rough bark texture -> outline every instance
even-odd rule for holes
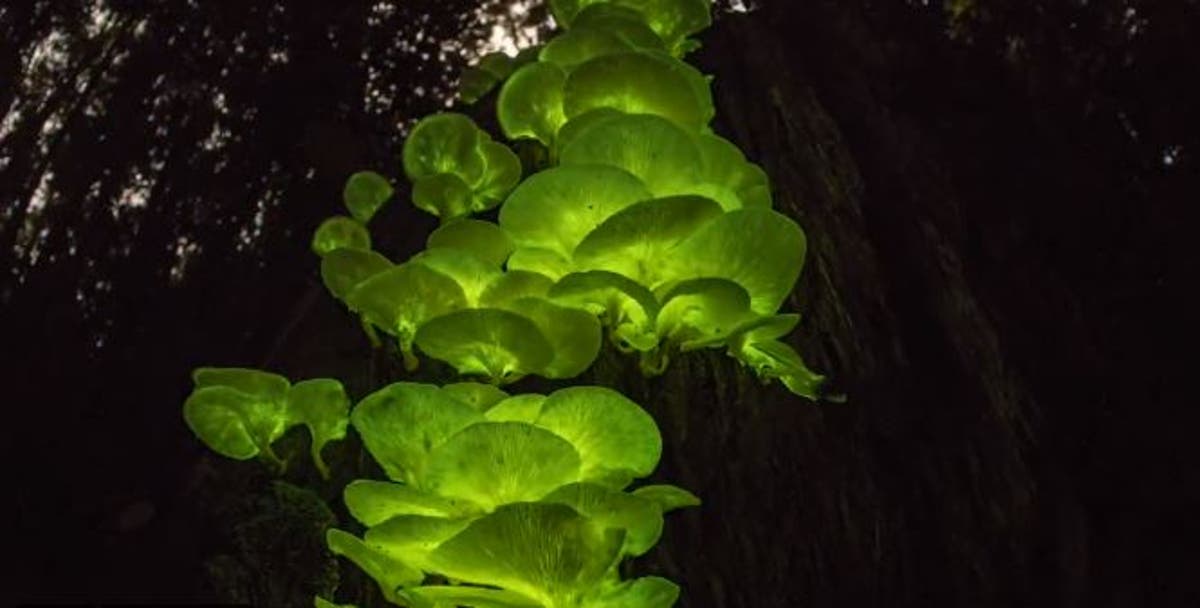
[[[697,356],[677,360],[662,380],[642,381],[597,372],[649,406],[665,430],[667,463],[660,475],[702,495],[704,508],[676,516],[646,566],[685,584],[684,606],[1069,606],[1190,605],[1197,600],[1185,573],[1196,564],[1185,548],[1194,534],[1180,507],[1196,502],[1195,485],[1140,478],[1140,466],[1173,467],[1189,459],[1183,438],[1162,428],[1163,445],[1133,449],[1107,430],[1139,426],[1137,409],[1098,409],[1105,401],[1138,394],[1138,383],[1157,384],[1167,372],[1152,363],[1132,367],[1102,356],[1122,343],[1098,335],[1125,328],[1105,310],[1118,295],[1081,281],[1092,268],[1055,255],[1056,250],[1111,247],[1103,236],[1132,201],[1098,194],[1116,181],[1088,158],[1065,159],[1053,153],[1069,126],[1041,125],[1013,95],[999,70],[974,74],[986,84],[951,80],[966,71],[952,56],[937,62],[938,45],[896,41],[873,32],[867,11],[817,1],[802,8],[776,2],[748,19],[725,19],[709,34],[699,64],[714,75],[719,128],[772,176],[777,207],[801,222],[810,239],[809,261],[791,303],[806,319],[794,338],[803,354],[847,393],[847,403],[815,405],[754,384],[721,357]],[[1178,530],[1182,536],[1161,544],[1142,536],[1154,529],[1137,519],[1153,512],[1170,517],[1153,528]],[[1164,390],[1145,402],[1147,413],[1178,414],[1180,403]],[[1112,482],[1138,488],[1149,496],[1113,499]],[[944,116],[942,109],[975,101],[982,106]],[[933,71],[915,84],[909,62]],[[1022,172],[1039,161],[1054,166]]]
[[[809,75],[769,14],[752,19],[726,21],[708,38],[707,71],[715,74],[720,127],[772,176],[778,208],[799,221],[810,237],[810,257],[791,305],[806,316],[794,339],[816,368],[827,371],[847,396],[847,403],[815,405],[786,394],[779,386],[761,387],[720,356],[694,356],[675,361],[663,380],[619,383],[650,408],[664,429],[668,464],[660,474],[702,495],[704,508],[678,516],[648,566],[685,583],[685,606],[825,606],[1032,605],[1037,484],[1028,464],[1032,446],[1030,399],[965,273],[954,226],[943,219],[957,214],[953,190],[925,175],[906,176],[902,145],[920,145],[898,133],[905,125],[885,124],[886,133],[871,133],[879,157],[903,166],[890,182],[868,189],[852,145],[819,96],[820,84]],[[860,97],[861,111],[884,112]]]

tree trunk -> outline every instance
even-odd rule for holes
[[[937,44],[874,35],[870,15],[849,3],[817,2],[798,7],[779,2],[747,17],[722,19],[707,35],[698,63],[714,80],[719,130],[771,175],[777,208],[799,221],[809,237],[809,259],[790,306],[805,315],[793,344],[848,397],[845,403],[809,404],[776,386],[762,387],[716,352],[684,356],[661,379],[641,380],[627,363],[597,366],[596,381],[614,384],[648,407],[663,428],[665,462],[658,476],[693,490],[705,501],[702,508],[671,516],[661,545],[640,564],[683,585],[682,606],[1049,606],[1190,605],[1182,543],[1172,544],[1158,585],[1130,571],[1155,551],[1094,492],[1105,483],[1090,467],[1112,471],[1122,457],[1099,446],[1087,458],[1079,455],[1096,424],[1071,425],[1095,418],[1100,377],[1118,394],[1138,382],[1137,372],[1102,360],[1095,335],[1106,323],[1084,303],[1105,294],[1072,291],[1062,276],[1081,269],[1054,265],[1028,236],[1046,230],[1047,213],[1075,217],[1078,232],[1059,234],[1064,247],[1089,248],[1097,238],[1061,194],[1080,180],[1102,186],[1095,167],[1079,160],[1032,177],[1013,174],[1060,135],[1039,129],[998,71],[956,81],[955,74],[972,73],[953,56],[939,59]],[[966,97],[991,103],[976,112],[943,112]],[[1005,190],[1020,192],[1027,200],[1004,201]],[[912,63],[929,72],[918,79]]]

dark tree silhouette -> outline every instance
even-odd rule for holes
[[[798,220],[810,237],[810,258],[790,305],[806,315],[794,344],[848,396],[845,404],[812,404],[757,382],[716,352],[682,357],[660,378],[643,380],[629,360],[607,352],[585,378],[620,388],[655,414],[666,439],[661,476],[703,496],[705,507],[669,517],[663,543],[634,566],[679,581],[685,606],[1196,606],[1200,488],[1185,384],[1193,367],[1186,336],[1197,257],[1185,241],[1186,207],[1200,192],[1199,8],[1195,1],[765,0],[726,3],[693,62],[715,77],[716,130],[737,143],[772,176],[777,208]],[[404,127],[444,105],[464,58],[497,22],[519,28],[544,22],[545,13],[467,1],[228,3],[29,2],[0,6],[0,244],[5,262],[0,284],[9,410],[18,413],[6,440],[16,480],[16,596],[29,601],[232,600],[283,606],[338,587],[341,600],[378,601],[368,580],[320,553],[319,528],[342,515],[335,489],[366,466],[352,439],[336,449],[334,481],[324,485],[298,469],[279,484],[253,465],[210,458],[181,422],[190,368],[204,364],[267,366],[294,376],[339,375],[356,396],[399,373],[384,354],[374,352],[318,284],[307,244],[313,226],[335,211],[343,178],[364,167],[395,177]],[[402,178],[398,201],[377,220],[379,249],[400,258],[418,249],[435,222],[407,206]],[[487,123],[487,99],[469,112]]]

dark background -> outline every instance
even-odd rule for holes
[[[849,397],[845,404],[812,404],[758,384],[717,353],[682,358],[660,379],[643,380],[622,358],[606,352],[586,379],[619,387],[656,414],[667,446],[659,476],[703,496],[705,507],[673,516],[659,548],[635,564],[637,572],[667,575],[685,588],[681,606],[1200,606],[1194,401],[1184,392],[1194,368],[1192,207],[1200,194],[1200,8],[1195,1],[767,1],[723,4],[692,62],[714,77],[719,132],[737,143],[773,177],[777,208],[801,222],[810,238],[810,259],[789,307],[806,315],[793,343]],[[72,2],[11,0],[0,4],[0,327],[9,420],[3,445],[14,481],[11,589],[17,601],[175,603],[228,600],[280,606],[338,586],[339,600],[376,601],[354,568],[319,555],[321,527],[339,516],[335,489],[297,465],[281,487],[255,465],[214,458],[192,437],[179,416],[193,366],[259,365],[299,378],[332,374],[359,397],[396,374],[320,287],[307,239],[318,222],[336,211],[346,175],[370,167],[396,180],[399,200],[371,225],[380,250],[400,260],[418,249],[436,222],[410,208],[397,161],[406,126],[444,106],[465,60],[497,27],[513,31],[545,22],[545,9],[455,0],[376,2]],[[365,470],[351,439],[332,456],[343,480]],[[487,123],[488,100],[470,112]]]

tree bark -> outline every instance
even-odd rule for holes
[[[689,488],[705,500],[703,507],[671,516],[661,546],[641,562],[644,569],[674,579],[685,588],[681,606],[1041,606],[1124,605],[1139,593],[1130,577],[1096,580],[1090,518],[1103,508],[1083,503],[1077,471],[1052,444],[1072,439],[1055,424],[1089,408],[1085,392],[1061,402],[1063,384],[1104,374],[1082,320],[1068,315],[1084,296],[1066,291],[1038,264],[1037,251],[1021,252],[1023,232],[1037,229],[1038,216],[1011,209],[1007,234],[992,223],[997,211],[976,177],[978,160],[955,156],[942,133],[896,95],[906,62],[918,55],[936,73],[931,48],[905,47],[873,35],[867,13],[846,3],[815,2],[804,7],[769,5],[747,18],[724,18],[705,38],[700,67],[714,77],[719,132],[733,140],[773,178],[776,208],[799,221],[809,237],[809,259],[789,306],[806,317],[792,339],[815,369],[827,372],[847,402],[814,404],[757,383],[716,352],[676,359],[662,379],[643,380],[624,362],[597,366],[596,381],[614,383],[651,410],[663,428],[665,460],[660,479]],[[931,97],[956,94],[949,69],[912,89]],[[1005,120],[1032,128],[1019,107],[1011,107]],[[1046,365],[1062,375],[1051,383],[1035,371]],[[985,246],[1013,257],[991,264]],[[1052,400],[1062,412],[1046,421],[1043,411]]]

